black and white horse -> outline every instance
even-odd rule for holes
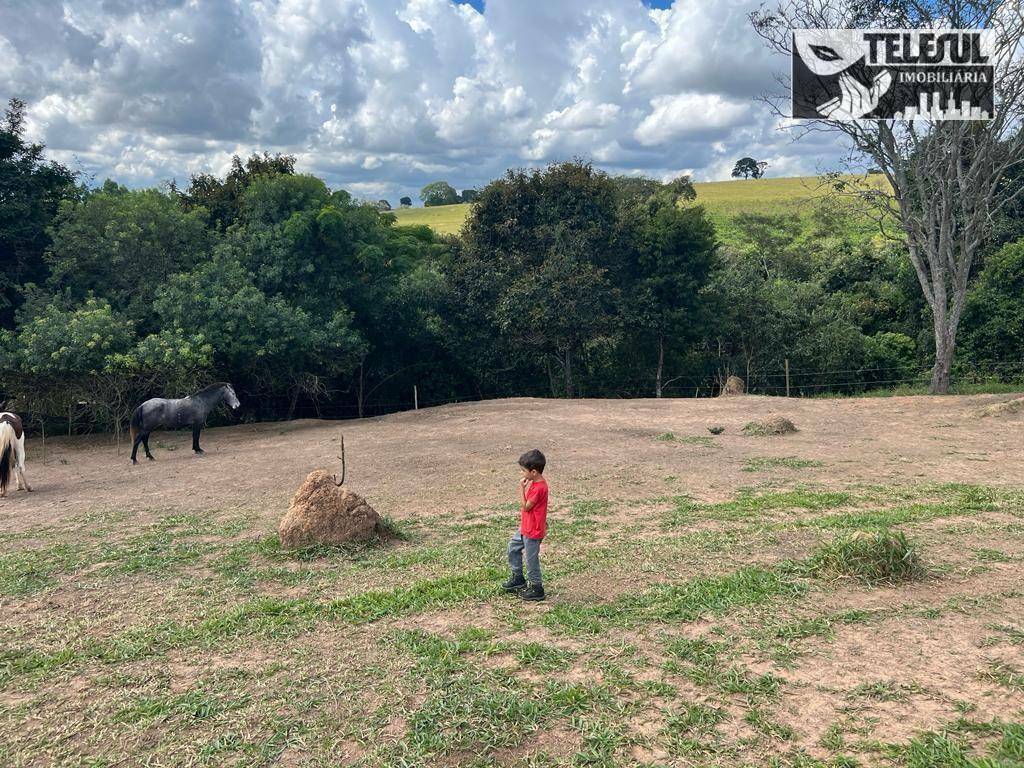
[[[193,451],[197,454],[204,453],[199,444],[199,436],[208,415],[217,405],[224,401],[233,409],[237,409],[240,404],[230,383],[223,382],[211,385],[188,397],[177,399],[151,398],[136,408],[131,417],[130,425],[133,445],[131,457],[132,464],[137,464],[136,454],[140,443],[144,446],[146,457],[153,461],[148,442],[150,433],[155,429],[191,426],[193,431]]]
[[[12,472],[17,480],[17,489],[28,491],[32,490],[24,474],[25,464],[24,432],[22,420],[16,414],[3,411],[0,415],[0,498],[5,497]]]

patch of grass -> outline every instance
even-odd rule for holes
[[[785,741],[792,740],[796,735],[794,730],[789,726],[775,722],[770,717],[761,707],[753,706],[747,712],[744,717],[745,722],[767,737]]]
[[[772,492],[757,492],[751,489],[744,489],[731,501],[711,503],[697,503],[687,496],[680,495],[667,499],[675,506],[661,515],[661,523],[663,528],[676,528],[701,520],[713,520],[728,521],[759,517],[766,513],[795,509],[815,511],[839,508],[853,502],[849,493],[822,491],[805,488],[797,488],[792,490]]]
[[[21,550],[0,554],[0,595],[13,596],[27,595],[51,587],[55,582],[55,577],[59,574],[73,571],[81,567],[86,558],[80,547],[62,543],[58,543],[47,547]]]
[[[986,644],[991,645],[997,644],[1000,642],[1006,642],[1015,645],[1024,645],[1024,630],[1010,625],[996,624],[988,627],[1001,635],[992,638],[986,639]]]
[[[780,684],[778,678],[770,674],[755,676],[741,666],[734,664],[726,665],[722,658],[729,647],[726,643],[709,641],[704,638],[691,639],[683,638],[672,642],[667,649],[669,653],[687,664],[679,671],[695,683],[702,686],[711,687],[724,694],[744,694],[758,696],[774,696],[777,692]],[[678,665],[671,661],[668,668],[673,669]]]
[[[1007,663],[999,662],[995,662],[990,665],[987,671],[982,674],[983,679],[988,679],[1009,690],[1017,692],[1024,692],[1024,672]]]
[[[397,226],[405,226],[424,225],[441,234],[457,234],[462,228],[463,224],[471,209],[471,203],[440,206],[399,208],[389,212],[395,216]]]
[[[741,469],[748,472],[762,471],[779,468],[792,469],[800,469],[825,466],[823,462],[817,460],[803,459],[795,457],[754,457],[746,460]]]
[[[839,492],[817,491],[804,488],[798,488],[793,490],[776,492],[758,493],[748,490],[743,491],[733,501],[704,505],[702,509],[704,516],[714,519],[725,520],[736,519],[753,516],[763,513],[791,509],[800,509],[815,511],[840,507],[850,503],[850,494]]]
[[[386,541],[391,540],[408,541],[413,537],[409,525],[405,522],[396,520],[386,515],[382,515],[376,531],[378,539]]]
[[[851,692],[855,695],[878,701],[900,701],[906,699],[906,694],[902,689],[901,685],[897,681],[889,680],[860,684]]]
[[[719,738],[715,731],[716,726],[728,718],[728,714],[725,710],[700,703],[691,703],[668,715],[663,733],[667,739],[671,753],[677,756],[706,755],[714,753]]]
[[[877,614],[869,611],[852,610],[838,613],[797,619],[776,623],[768,622],[753,633],[754,638],[760,648],[768,652],[777,663],[787,665],[802,652],[794,644],[806,638],[815,637],[831,640],[834,636],[834,627],[838,625],[858,623],[867,620]]]
[[[861,531],[837,536],[833,541],[819,548],[808,562],[810,572],[819,577],[828,579],[845,578],[854,578],[871,585],[884,584],[896,584],[921,578],[926,574],[917,549],[902,532],[879,531]]]
[[[126,723],[144,723],[156,720],[180,719],[189,720],[201,720],[213,717],[227,711],[241,708],[247,705],[250,697],[244,694],[237,698],[220,695],[201,687],[184,693],[166,696],[142,696],[121,707],[114,716],[115,722]]]
[[[724,243],[732,244],[741,242],[735,219],[739,214],[762,213],[776,215],[780,213],[794,214],[805,229],[810,230],[813,223],[813,212],[828,187],[820,177],[786,177],[694,183],[696,202],[704,207]],[[389,212],[395,217],[397,226],[426,225],[439,234],[455,234],[460,231],[472,208],[472,204],[455,204],[442,206],[401,208]],[[870,218],[851,205],[849,214],[840,218],[845,224],[845,233],[852,237],[868,237],[878,230]]]
[[[900,754],[903,764],[909,768],[985,768],[982,764],[974,762],[970,757],[969,746],[965,743],[942,733],[926,733],[910,742],[905,748],[891,750]]]
[[[472,654],[489,651],[490,633],[464,633],[452,638],[417,630],[395,633],[396,646],[418,658],[413,677],[424,690],[425,697],[413,710],[399,711],[407,725],[398,741],[387,739],[378,755],[384,765],[433,765],[442,762],[441,757],[455,753],[484,754],[493,749],[519,746],[527,735],[558,718],[570,718],[582,738],[578,757],[582,765],[609,765],[625,734],[614,720],[599,715],[617,704],[606,688],[570,683],[550,677],[536,684],[524,676],[501,669],[493,669],[480,665]],[[548,656],[549,649],[534,643],[518,646],[530,665]],[[390,721],[393,710],[381,719],[382,724]]]
[[[612,506],[611,502],[602,500],[582,500],[573,502],[570,508],[570,514],[575,518],[591,518],[597,516],[606,516],[612,512]]]
[[[706,615],[721,615],[736,607],[762,603],[778,597],[792,597],[803,593],[806,587],[794,580],[787,571],[746,568],[731,574],[713,577],[698,577],[678,585],[661,585],[605,603],[558,603],[545,614],[541,620],[547,627],[571,634],[597,634],[614,625],[623,626],[660,621],[689,622]]]
[[[980,561],[985,562],[991,562],[1006,563],[1014,561],[1012,557],[1000,551],[986,548],[983,548],[975,550],[975,558]]]
[[[659,441],[669,442],[673,442],[704,447],[715,447],[715,443],[712,437],[700,435],[691,435],[679,436],[670,431],[656,435],[655,439]]]
[[[0,649],[0,684],[20,675],[47,672],[92,660],[104,663],[116,663],[152,657],[174,649],[190,647],[215,647],[227,640],[242,637],[289,637],[312,628],[320,622],[359,624],[374,622],[384,618],[447,608],[474,599],[480,599],[494,594],[496,582],[503,572],[496,569],[482,569],[452,577],[424,580],[389,590],[374,590],[330,601],[318,601],[305,598],[258,597],[210,614],[206,619],[190,622],[167,621],[148,626],[134,627],[121,634],[101,639],[90,637],[73,639],[66,647],[46,650],[8,646]]]

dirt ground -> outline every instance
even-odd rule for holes
[[[39,438],[27,440],[27,475],[36,490],[31,494],[13,492],[0,505],[0,532],[56,522],[87,509],[140,506],[182,511],[237,508],[257,511],[269,521],[283,514],[295,489],[313,468],[339,469],[339,436],[346,437],[347,484],[371,500],[379,511],[397,519],[450,514],[473,503],[483,506],[509,501],[517,478],[516,459],[532,446],[546,453],[553,500],[561,495],[622,500],[685,492],[701,500],[720,500],[758,479],[742,468],[745,458],[794,456],[823,462],[823,466],[802,470],[807,479],[831,488],[856,483],[963,482],[1006,487],[1024,486],[1024,412],[982,417],[984,407],[1020,396],[1004,395],[838,399],[790,399],[756,396],[709,399],[576,400],[515,399],[459,404],[368,419],[337,422],[306,420],[212,428],[203,433],[204,456],[192,454],[189,431],[155,433],[151,443],[156,460],[131,466],[125,443],[118,454],[109,437],[48,438],[44,463]],[[800,432],[784,437],[750,438],[740,432],[746,423],[773,415],[790,417]],[[651,439],[669,431],[679,438],[708,437],[711,446]],[[726,427],[723,434],[712,437],[706,429],[713,424]]]
[[[157,433],[150,442],[157,461],[135,465],[104,436],[58,438],[27,440],[27,476],[37,490],[0,499],[0,765],[300,765],[513,767],[771,765],[787,768],[968,766],[966,755],[990,755],[993,765],[1020,765],[1024,754],[1024,408],[991,409],[1021,395],[837,399],[506,400],[454,405],[357,421],[244,424],[204,431],[205,456],[192,455],[190,432]],[[314,468],[340,471],[339,438],[345,434],[348,485],[407,533],[374,549],[295,555],[279,548],[275,529],[294,492]],[[499,591],[504,541],[516,524],[517,457],[534,446],[547,454],[552,533],[543,545],[548,602],[529,606]],[[871,587],[853,578],[828,581],[801,569],[835,536],[874,526],[904,531],[924,554],[927,575],[906,583]],[[745,424],[772,416],[790,418],[799,431],[782,437],[744,434]]]

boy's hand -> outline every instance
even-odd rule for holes
[[[522,477],[520,483],[522,487],[525,487],[529,482],[530,484],[530,479],[525,477],[523,479]]]

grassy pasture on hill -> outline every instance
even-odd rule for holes
[[[455,234],[459,232],[471,208],[471,204],[458,204],[445,206],[419,207],[393,210],[392,213],[396,216],[398,225],[428,225],[437,232],[443,234]]]
[[[790,177],[694,183],[694,188],[697,194],[696,203],[704,205],[722,238],[727,241],[732,235],[731,220],[741,213],[780,214],[792,213],[802,217],[809,216],[817,202],[829,192],[819,177]],[[394,211],[399,225],[413,225],[424,224],[443,234],[458,233],[471,208],[470,204],[402,209]],[[850,229],[860,233],[873,234],[877,226],[862,215],[851,213]],[[876,176],[871,179],[872,183],[884,184],[884,177]]]
[[[1008,410],[986,417],[1007,395],[969,397],[820,400],[741,397],[715,400],[571,401],[489,401],[345,422],[350,485],[395,522],[402,539],[344,550],[281,552],[275,529],[293,491],[311,468],[335,465],[339,424],[332,422],[261,423],[208,430],[205,458],[190,457],[186,432],[161,433],[155,444],[156,462],[130,468],[102,437],[50,439],[44,465],[36,442],[27,445],[34,494],[13,492],[0,506],[0,764],[15,766],[519,766],[716,766],[956,768],[1020,765],[1024,750],[1024,453],[1018,437],[1024,414]],[[516,523],[517,453],[536,444],[548,452],[552,505],[543,556],[549,602],[527,606],[499,591],[505,542]],[[791,417],[801,431],[780,437],[746,437],[741,425],[775,413]],[[460,457],[439,469],[438,455]],[[710,438],[707,424],[726,427]]]

